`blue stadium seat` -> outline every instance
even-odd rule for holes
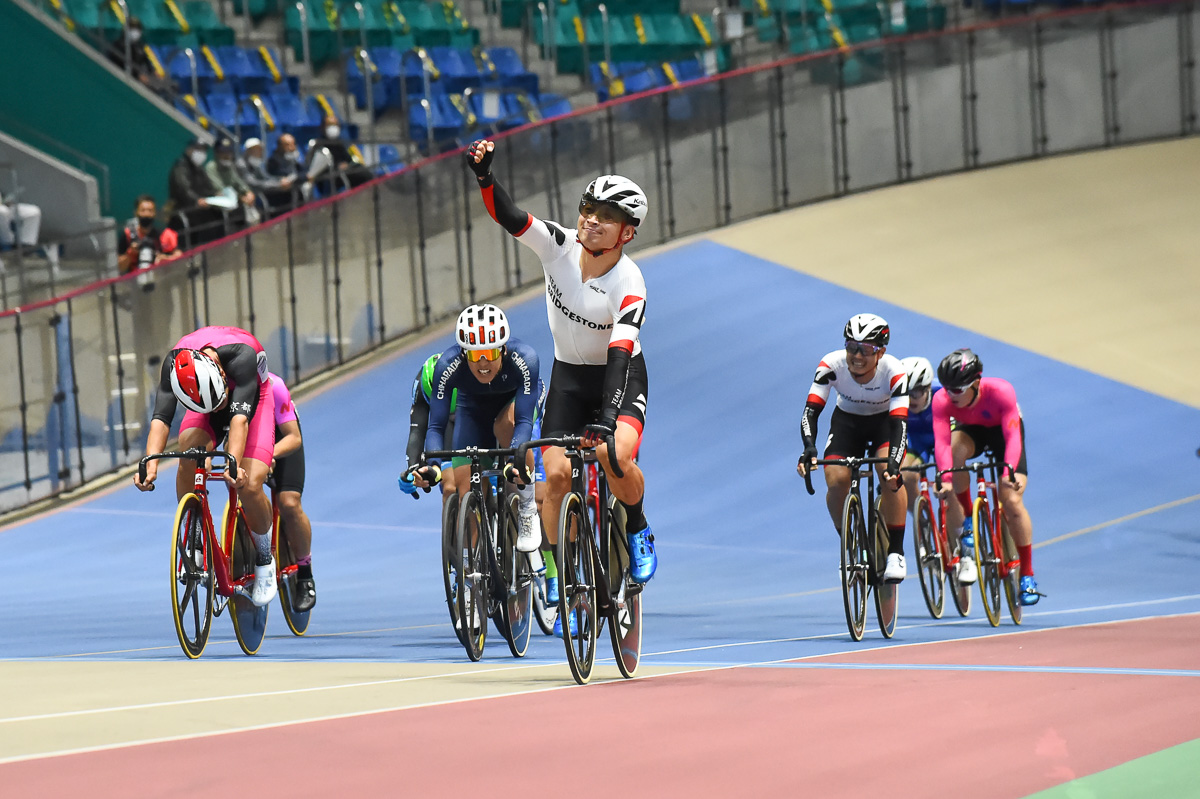
[[[300,99],[291,92],[286,84],[275,84],[268,93],[275,110],[278,127],[295,135],[298,140],[302,137],[306,139],[316,134],[320,126],[320,117],[315,115]]]
[[[481,86],[483,81],[478,68],[469,50],[460,50],[446,45],[427,48],[430,56],[441,75],[440,82],[445,92],[452,93],[462,93],[466,88]]]
[[[173,51],[168,57],[167,61],[163,62],[164,68],[181,93],[192,93],[192,75],[190,63],[183,47]],[[215,89],[221,82],[217,81],[215,73],[210,63],[205,59],[197,48],[193,50],[196,66],[197,83],[201,94],[207,94]],[[231,87],[225,86],[231,91]]]
[[[431,103],[431,120],[427,118],[424,108],[415,100],[409,107],[409,115],[410,136],[422,149],[426,149],[431,122],[435,147],[455,138],[464,125],[463,116],[444,93],[435,93]]]
[[[237,91],[243,94],[250,93],[265,93],[272,82],[271,78],[261,60],[252,60],[249,54],[239,46],[227,45],[215,49],[228,78],[233,80]]]
[[[378,149],[379,162],[376,168],[376,173],[380,175],[391,173],[403,169],[405,165],[400,155],[399,151],[394,145],[388,144],[379,144]]]
[[[236,110],[238,99],[230,87],[224,84],[215,87],[204,95],[204,102],[208,109],[210,117],[219,125],[232,131],[236,125]]]
[[[492,47],[486,49],[488,56],[495,65],[500,74],[501,84],[507,87],[523,89],[536,97],[539,91],[538,75],[527,69],[514,49],[509,47]]]

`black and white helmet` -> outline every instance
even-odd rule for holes
[[[510,336],[509,323],[503,311],[494,305],[487,303],[469,306],[460,313],[456,325],[456,340],[460,347],[466,350],[479,350],[497,348],[505,345]]]
[[[873,314],[866,313],[853,316],[846,324],[844,330],[844,337],[846,341],[853,341],[873,344],[879,346],[886,346],[890,338],[890,330],[887,322],[882,318]]]
[[[940,383],[948,389],[959,389],[967,387],[982,376],[982,363],[976,354],[968,348],[960,348],[946,356],[939,365],[937,374]]]
[[[927,359],[917,356],[903,358],[901,362],[907,374],[908,386],[909,391],[931,388],[934,376],[933,366]]]
[[[617,175],[603,175],[590,182],[583,195],[583,201],[611,204],[619,208],[631,218],[633,226],[637,227],[646,218],[648,205],[647,197],[639,186],[627,178]]]

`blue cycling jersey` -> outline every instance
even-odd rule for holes
[[[933,459],[934,444],[932,400],[932,395],[941,390],[940,386],[935,384],[931,391],[931,401],[925,409],[919,413],[913,413],[910,406],[907,431],[908,441],[907,450],[927,462]]]
[[[532,347],[516,339],[510,339],[500,362],[498,374],[488,383],[481,383],[472,373],[460,347],[455,345],[445,350],[434,367],[431,386],[429,423],[425,441],[425,452],[445,450],[444,432],[451,408],[451,398],[457,395],[457,415],[461,417],[469,413],[473,405],[472,399],[499,401],[506,396],[514,401],[515,424],[511,445],[515,447],[531,439],[533,421],[539,393],[539,358]]]

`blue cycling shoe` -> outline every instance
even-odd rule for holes
[[[1021,600],[1022,605],[1029,606],[1037,604],[1039,600],[1043,595],[1039,593],[1036,580],[1031,574],[1027,576],[1022,576],[1020,580]]]
[[[556,604],[559,600],[558,581],[558,577],[546,577],[546,595],[545,599],[547,604]]]
[[[570,638],[578,638],[578,633],[576,617],[576,613],[569,613],[569,618]],[[553,628],[553,635],[558,638],[563,638],[563,632],[561,614],[556,616]]]
[[[634,582],[641,584],[647,583],[654,576],[657,566],[657,558],[654,546],[654,537],[651,529],[648,524],[643,531],[628,534],[628,542],[631,555],[631,576]]]
[[[964,556],[973,554],[974,546],[972,520],[968,518],[963,521],[960,540],[961,552]]]

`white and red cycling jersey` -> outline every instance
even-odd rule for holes
[[[603,275],[586,281],[582,279],[580,264],[583,251],[575,230],[530,216],[526,228],[516,237],[538,256],[545,272],[547,312],[554,343],[556,360],[577,365],[606,365],[609,347],[620,347],[635,356],[642,351],[638,337],[645,310],[646,287],[640,268],[624,253],[614,267]]]
[[[909,402],[906,371],[900,360],[887,353],[880,357],[874,376],[866,383],[859,383],[849,371],[846,353],[844,349],[831,352],[822,358],[809,391],[807,403],[821,409],[826,404],[831,386],[837,391],[836,407],[847,413],[866,416],[887,412],[891,416],[907,417]]]

